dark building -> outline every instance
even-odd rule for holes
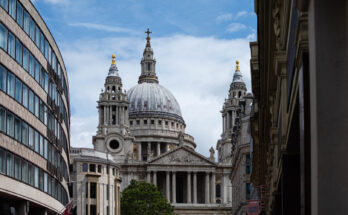
[[[54,214],[61,213],[69,201],[68,191],[69,171],[68,167],[69,161],[69,139],[70,119],[68,86],[66,69],[60,52],[54,39],[41,16],[29,0],[0,0],[0,7],[0,211],[0,215],[17,214],[23,215],[30,214]]]
[[[262,197],[264,213],[277,215],[286,214],[347,214],[348,208],[346,197],[348,190],[348,175],[346,170],[348,146],[348,103],[346,99],[348,90],[348,1],[308,0],[255,0],[255,10],[258,22],[258,41],[251,43],[251,63],[252,89],[254,96],[254,115],[251,120],[254,143],[252,179],[254,185],[262,187]]]

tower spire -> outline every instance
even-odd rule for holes
[[[146,41],[147,39],[146,47],[151,47],[150,40],[151,40],[150,35],[152,33],[149,29],[148,27],[146,32],[145,33],[147,34]]]
[[[118,71],[118,69],[116,65],[116,59],[115,61],[116,55],[114,54],[112,54],[112,58],[111,67],[110,65],[108,76],[119,76]]]
[[[240,71],[239,62],[240,61],[236,60],[236,71]]]
[[[144,32],[147,34],[146,41],[147,39],[146,46],[143,53],[143,57],[141,61],[141,76],[140,74],[138,83],[140,84],[145,82],[148,83],[158,83],[158,80],[155,69],[156,61],[153,56],[153,49],[151,48],[150,39],[151,41],[150,35],[152,32],[148,29]]]

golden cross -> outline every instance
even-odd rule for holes
[[[149,29],[149,27],[145,33],[147,34],[147,36],[148,38],[151,33],[152,33]]]

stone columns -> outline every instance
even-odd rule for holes
[[[216,192],[215,187],[216,189],[216,185],[215,180],[216,182],[215,172],[212,172],[211,181],[211,191],[210,189],[211,193],[210,191],[211,197],[211,203],[216,203]]]
[[[157,146],[157,156],[161,155],[160,154],[160,143],[158,141]]]
[[[150,183],[151,183],[151,172],[147,172],[147,182]]]
[[[104,114],[103,124],[106,125],[107,124],[106,121],[106,108],[107,107],[103,106],[103,116]]]
[[[170,201],[170,172],[167,171],[166,174],[166,196],[169,203]]]
[[[156,187],[157,185],[157,173],[155,170],[153,173],[153,183]]]
[[[206,172],[205,177],[205,203],[209,203],[209,196],[210,198],[209,193],[209,172]]]
[[[221,183],[220,187],[221,195],[221,203],[226,203],[225,200],[225,187],[224,176],[222,173],[221,178]]]
[[[151,152],[151,144],[149,141],[147,144],[147,160],[151,159],[150,158]]]
[[[109,106],[109,124],[112,125],[112,106]]]
[[[172,203],[176,203],[176,172],[172,172]]]
[[[141,141],[138,145],[138,155],[139,161],[142,161],[142,148]]]
[[[115,121],[117,122],[115,122],[118,126],[119,122],[119,114],[118,116],[119,112],[119,107],[116,107],[115,117]]]
[[[197,172],[193,172],[193,203],[197,203]]]
[[[187,172],[187,203],[191,203],[191,172]]]
[[[107,105],[105,108],[106,116],[105,121],[105,125],[109,124],[109,110],[108,112],[109,109]]]

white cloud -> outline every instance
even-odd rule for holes
[[[233,16],[231,13],[226,13],[228,14],[223,14],[218,16],[217,18],[216,16],[216,22],[219,22],[217,23],[221,22],[231,20]]]
[[[235,20],[240,19],[238,18],[244,17],[248,15],[248,12],[246,11],[240,11],[236,14],[235,19]]]
[[[110,26],[98,24],[92,23],[77,22],[75,23],[70,23],[69,26],[81,27],[89,29],[105,31],[109,32],[120,33],[126,33],[135,34],[135,31],[134,31],[130,29],[114,26]]]
[[[183,116],[187,125],[186,132],[194,137],[197,145],[197,151],[207,156],[210,146],[215,147],[217,141],[220,137],[222,124],[220,111],[232,80],[236,59],[240,60],[240,66],[249,90],[250,86],[249,61],[250,59],[249,42],[246,38],[230,40],[217,39],[212,37],[203,38],[183,35],[175,35],[170,37],[152,38],[152,45],[157,62],[156,69],[160,83],[172,92],[180,104]],[[98,121],[98,116],[96,105],[100,91],[103,86],[110,64],[112,53],[116,52],[119,71],[125,90],[137,84],[137,80],[140,73],[140,62],[145,44],[145,40],[137,37],[117,38],[106,38],[91,40],[81,40],[61,45],[69,76],[71,104],[73,110],[71,130],[71,146],[86,147],[92,147],[92,135],[95,134]]]
[[[233,23],[229,24],[229,25],[226,30],[228,32],[232,32],[230,33],[237,32],[243,30],[247,28],[247,26],[241,23]]]

